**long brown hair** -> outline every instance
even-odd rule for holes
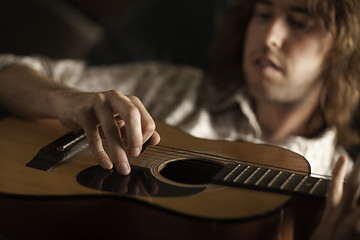
[[[359,103],[360,77],[360,0],[309,0],[309,12],[324,22],[328,30],[334,34],[335,40],[333,46],[328,55],[321,76],[324,80],[325,86],[320,104],[320,107],[324,117],[325,123],[328,127],[336,127],[338,132],[338,143],[346,147],[348,147],[359,142],[359,133],[354,130],[354,116]],[[210,57],[214,82],[219,87],[229,87],[233,89],[235,85],[244,85],[244,80],[242,66],[243,47],[244,43],[246,28],[252,14],[256,1],[239,0],[229,7],[223,18],[222,24],[217,36],[214,40],[210,52]]]

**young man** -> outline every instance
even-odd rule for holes
[[[360,58],[360,37],[359,2],[350,0],[341,1],[292,0],[260,0],[255,2],[239,1],[230,10],[219,38],[215,43],[213,55],[215,60],[213,76],[209,77],[199,70],[188,67],[154,63],[88,68],[83,62],[71,61],[53,61],[42,58],[24,58],[8,55],[1,57],[3,69],[0,73],[0,102],[8,111],[20,116],[55,117],[71,128],[84,128],[89,144],[99,164],[108,170],[114,166],[121,174],[127,174],[131,171],[126,155],[138,156],[142,145],[149,137],[154,146],[161,139],[156,131],[152,116],[177,126],[193,135],[205,138],[267,142],[289,148],[304,155],[309,161],[313,173],[328,175],[334,167],[334,180],[329,192],[327,207],[323,221],[313,239],[343,239],[360,230],[360,213],[356,203],[360,193],[360,164],[355,165],[343,195],[341,180],[346,173],[346,157],[338,157],[346,153],[341,145],[347,146],[355,142],[356,138],[348,128],[359,98],[359,71],[356,65]],[[110,157],[104,152],[99,131],[99,125],[110,145]],[[124,135],[128,152],[124,151],[120,140]]]

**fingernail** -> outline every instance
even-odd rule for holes
[[[137,157],[140,153],[140,149],[138,148],[132,148],[130,151],[130,155],[134,157]]]
[[[130,168],[128,164],[124,162],[123,162],[119,165],[118,170],[118,172],[123,175],[128,175],[130,172]]]
[[[113,167],[111,162],[110,162],[106,160],[102,161],[101,160],[101,164],[102,168],[107,169],[111,169]]]

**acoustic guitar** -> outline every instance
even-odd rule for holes
[[[121,176],[114,170],[105,170],[98,166],[87,146],[86,137],[82,131],[72,132],[56,120],[44,119],[24,120],[10,117],[0,120],[0,234],[11,239],[25,238],[50,239],[78,238],[103,239],[118,237],[137,239],[146,237],[162,239],[292,239],[294,234],[293,224],[294,220],[289,207],[294,195],[309,196],[320,198],[325,197],[328,180],[308,176],[309,166],[303,157],[290,151],[270,145],[262,145],[243,142],[234,142],[207,140],[192,137],[157,120],[157,130],[162,138],[160,145],[147,148],[139,157],[129,159],[132,169],[131,175]]]

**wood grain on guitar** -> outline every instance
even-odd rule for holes
[[[0,212],[7,220],[0,220],[0,232],[12,239],[23,235],[10,226],[16,222],[31,235],[46,239],[53,230],[58,234],[49,238],[63,237],[67,234],[84,235],[83,227],[87,229],[86,235],[92,237],[104,234],[103,236],[128,236],[132,237],[151,236],[160,238],[183,239],[198,239],[204,236],[210,239],[233,239],[241,237],[245,239],[280,239],[293,239],[292,217],[288,207],[291,196],[237,188],[211,183],[213,176],[229,164],[245,164],[254,168],[270,168],[274,171],[288,171],[292,174],[305,176],[310,169],[304,158],[292,152],[269,145],[259,145],[243,142],[212,141],[194,138],[161,122],[157,122],[157,131],[163,136],[159,146],[150,147],[137,158],[129,158],[134,171],[128,176],[121,176],[112,170],[102,170],[96,163],[89,149],[83,149],[49,171],[42,171],[25,166],[40,149],[70,131],[55,120],[22,120],[14,118],[7,118],[0,121]],[[54,223],[63,224],[67,228],[61,227],[61,232],[57,231]],[[31,213],[36,214],[37,224],[32,223]],[[130,226],[136,224],[140,231],[132,231]],[[71,219],[77,219],[74,227],[70,227]],[[19,215],[27,223],[19,224]],[[43,224],[40,230],[35,228],[39,224]],[[150,228],[153,223],[161,224]],[[140,221],[147,226],[139,225]],[[68,211],[63,208],[72,209]]]

